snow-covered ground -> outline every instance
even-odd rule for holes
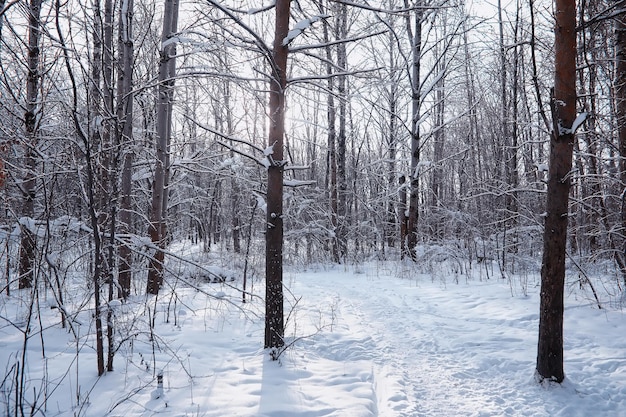
[[[442,264],[430,274],[418,274],[412,264],[373,262],[357,266],[323,266],[285,273],[288,347],[276,362],[263,350],[263,305],[260,297],[241,305],[239,294],[228,285],[241,286],[241,281],[199,284],[202,292],[180,283],[174,293],[166,291],[156,300],[133,299],[129,304],[114,307],[121,338],[128,337],[115,356],[115,370],[97,379],[93,335],[93,321],[88,310],[78,315],[71,331],[58,327],[58,311],[41,302],[42,317],[33,317],[27,348],[24,400],[25,415],[29,415],[35,396],[42,416],[207,416],[336,417],[379,416],[626,416],[626,317],[617,299],[598,309],[584,290],[571,286],[565,306],[565,384],[541,387],[534,380],[538,319],[538,287],[534,277],[520,284],[496,278],[456,276]],[[15,403],[16,363],[20,362],[27,304],[15,294],[0,299],[0,368],[4,374],[0,394],[0,415],[12,416]],[[163,390],[157,388],[157,373],[163,372]],[[253,291],[261,296],[262,284],[256,281]],[[154,332],[146,324],[154,319]],[[40,321],[45,330],[39,338]]]

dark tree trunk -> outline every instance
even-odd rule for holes
[[[406,214],[407,206],[407,200],[406,179],[403,174],[399,179],[399,192],[398,215],[400,226],[400,240],[401,260],[409,253],[407,249],[407,227],[408,219]]]
[[[572,157],[575,137],[572,128],[576,115],[576,9],[575,0],[555,0],[555,81],[553,99],[553,131],[551,137],[545,224],[544,229],[544,248],[541,272],[541,291],[539,333],[537,363],[537,376],[539,380],[551,380],[561,383],[565,377],[563,367],[563,325],[565,266],[568,216],[568,204],[571,179]]]
[[[276,0],[276,6],[275,37],[273,46],[272,77],[270,81],[269,113],[270,119],[268,141],[268,146],[272,148],[273,154],[268,156],[271,162],[268,171],[266,248],[266,304],[265,335],[264,344],[265,348],[277,348],[284,345],[283,291],[282,285],[283,247],[283,172],[284,168],[283,153],[284,124],[285,114],[285,96],[288,46],[282,42],[287,36],[289,29],[290,5],[291,0]]]
[[[127,236],[130,231],[131,215],[132,176],[133,150],[133,112],[132,73],[134,53],[132,15],[133,17],[133,0],[123,0],[120,7],[120,20],[123,24],[119,24],[119,59],[117,113],[119,126],[117,133],[121,147],[122,162],[120,206],[120,233]],[[118,297],[125,299],[130,295],[131,280],[132,253],[128,244],[122,244],[119,248],[119,292]]]
[[[337,93],[339,100],[339,126],[337,138],[337,217],[338,222],[336,231],[340,258],[345,259],[347,252],[348,219],[347,194],[346,148],[347,132],[347,102],[348,98],[347,91],[347,77],[345,74],[347,70],[347,56],[346,43],[341,41],[347,37],[347,6],[344,4],[337,3],[338,11],[335,36],[336,40],[341,42],[337,45],[337,66],[341,74],[337,78]]]
[[[412,93],[411,148],[411,163],[409,204],[408,208],[407,235],[407,250],[413,260],[417,259],[416,249],[417,241],[417,225],[419,214],[419,172],[420,152],[421,148],[419,123],[421,99],[420,90],[420,76],[421,50],[422,34],[421,36],[423,14],[423,10],[416,10],[414,19],[415,25],[414,32],[411,31],[411,23],[407,20],[407,25],[411,39],[412,53],[411,88]]]
[[[334,235],[330,238],[331,244],[331,254],[334,262],[339,264],[340,258],[340,252],[337,234],[338,228],[338,198],[337,175],[336,123],[336,110],[334,96],[334,86],[332,50],[331,46],[327,45],[325,49],[326,55],[326,73],[328,77],[327,114],[327,119],[328,129],[327,140],[328,156],[327,161],[328,183],[331,223],[332,230]],[[329,23],[325,20],[323,24],[323,39],[325,44],[330,43],[329,27]],[[324,14],[326,9],[322,7],[321,13]]]
[[[626,206],[625,202],[626,194],[626,12],[623,11],[616,19],[615,26],[615,80],[614,82],[615,88],[616,113],[618,128],[620,158],[620,179],[622,191],[621,218],[621,231],[622,237],[626,232]],[[622,274],[622,279],[626,285],[626,239],[622,239],[622,247],[615,254],[615,258]]]

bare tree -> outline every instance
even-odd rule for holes
[[[133,26],[133,0],[123,0],[120,4],[119,18],[118,59],[117,110],[118,130],[117,128],[118,150],[122,155],[122,161],[120,208],[119,218],[120,222],[120,233],[127,236],[130,231],[131,220],[132,173],[133,155],[133,103],[134,95],[132,90],[133,84],[132,72],[134,59]],[[119,248],[119,297],[125,299],[130,295],[131,283],[132,253],[128,244],[122,244]]]
[[[576,116],[576,7],[575,0],[555,0],[555,70],[552,106],[553,129],[551,139],[546,208],[544,230],[544,246],[541,273],[541,290],[540,313],[537,365],[537,378],[541,381],[547,379],[561,383],[565,377],[563,369],[563,327],[565,264],[569,202],[572,162],[576,126],[580,121]]]
[[[265,336],[264,347],[269,348],[278,348],[284,345],[284,329],[282,276],[283,268],[283,173],[285,162],[283,158],[283,142],[285,130],[285,91],[287,84],[288,35],[289,31],[290,5],[291,0],[277,0],[275,6],[275,29],[271,65],[270,91],[269,98],[269,124],[268,147],[271,151],[266,152],[271,163],[268,168],[267,203],[266,256],[266,303]]]
[[[157,294],[163,283],[163,274],[165,253],[164,249],[166,241],[166,227],[167,191],[168,157],[171,129],[171,115],[173,102],[175,67],[176,40],[173,36],[177,29],[179,0],[165,0],[159,68],[159,77],[157,111],[157,133],[155,174],[153,185],[149,233],[154,247],[155,253],[149,261],[147,292],[151,294]]]
[[[622,237],[626,232],[626,9],[624,9],[626,2],[621,1],[622,12],[615,18],[615,78],[614,82],[615,90],[615,107],[617,127],[619,143],[620,163],[619,167],[621,187],[621,231]],[[615,255],[615,259],[620,269],[624,283],[626,284],[626,239],[622,238],[623,241],[621,250],[616,250]]]
[[[28,55],[27,62],[28,72],[26,84],[26,100],[24,118],[25,136],[24,175],[21,187],[23,198],[22,209],[21,213],[22,217],[19,263],[19,288],[29,288],[33,286],[36,249],[36,237],[33,229],[35,213],[34,205],[36,196],[37,168],[37,131],[41,107],[39,101],[39,89],[41,77],[40,70],[40,58],[41,26],[40,17],[42,0],[30,0],[28,11]]]
[[[423,10],[419,8],[413,11],[413,27],[409,17],[407,17],[407,27],[411,45],[412,62],[411,63],[411,101],[412,105],[411,116],[411,147],[409,195],[408,208],[407,233],[407,250],[412,259],[416,260],[417,230],[419,211],[419,168],[421,146],[420,137],[420,108],[421,104],[420,85],[421,52],[422,40],[422,36]],[[405,0],[405,6],[408,10],[408,1]]]
[[[337,19],[335,27],[335,37],[338,42],[337,49],[337,69],[341,72],[337,76],[337,87],[339,118],[337,137],[337,226],[336,232],[339,249],[339,254],[341,258],[345,258],[347,254],[348,224],[348,215],[347,191],[348,193],[346,162],[347,142],[347,109],[348,105],[347,82],[347,53],[345,40],[348,33],[347,20],[348,10],[345,3],[337,3]]]

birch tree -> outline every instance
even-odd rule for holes
[[[39,89],[41,77],[40,70],[41,24],[40,19],[42,0],[30,0],[28,7],[28,44],[26,92],[26,98],[24,120],[25,137],[23,162],[24,166],[24,175],[21,186],[22,198],[21,216],[22,216],[19,258],[19,288],[29,288],[33,286],[35,273],[36,239],[34,229],[35,203],[37,184],[37,132],[40,116],[41,106],[39,102]]]
[[[419,168],[421,146],[420,137],[420,109],[421,105],[420,84],[421,53],[422,37],[423,9],[417,8],[413,12],[413,23],[407,16],[407,31],[409,35],[412,59],[410,69],[411,106],[410,141],[411,145],[410,168],[408,212],[407,227],[407,242],[406,246],[410,256],[414,261],[416,258],[417,232],[417,228],[419,213]],[[408,10],[408,1],[405,0],[405,6]]]

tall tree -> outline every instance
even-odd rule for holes
[[[329,27],[330,23],[326,19],[323,24],[323,41],[325,45],[325,58],[327,81],[327,147],[328,151],[327,160],[327,178],[329,195],[331,228],[334,234],[331,239],[331,255],[334,262],[338,263],[340,260],[340,245],[337,234],[338,226],[338,191],[337,178],[338,174],[337,161],[337,148],[336,144],[337,140],[336,124],[335,85],[335,81],[332,48],[330,41]],[[326,11],[324,2],[320,2],[320,13],[325,15]]]
[[[21,215],[24,220],[21,226],[21,236],[19,258],[19,288],[29,288],[33,286],[36,248],[36,237],[33,229],[35,212],[34,206],[36,194],[37,144],[37,131],[41,107],[38,101],[41,76],[40,67],[41,20],[40,19],[42,0],[30,0],[28,11],[28,49],[27,65],[28,71],[26,83],[26,99],[24,119],[25,134],[24,175],[21,187],[23,198]]]
[[[163,283],[164,261],[165,257],[166,229],[165,221],[167,205],[167,192],[166,188],[168,169],[168,157],[171,129],[171,117],[173,102],[175,67],[176,41],[173,37],[177,29],[179,0],[165,0],[159,67],[159,77],[157,111],[157,119],[156,158],[155,173],[152,190],[152,196],[149,232],[154,247],[155,253],[149,262],[147,292],[151,294],[157,294]]]
[[[82,105],[79,101],[79,84],[74,73],[70,59],[71,48],[67,46],[63,32],[63,25],[60,20],[61,0],[56,0],[54,5],[56,20],[57,38],[61,46],[62,55],[71,89],[71,119],[75,128],[75,133],[83,146],[78,148],[85,158],[84,169],[86,176],[84,188],[93,242],[93,263],[92,267],[94,300],[93,315],[96,333],[96,360],[98,376],[103,375],[105,371],[104,348],[104,332],[102,320],[104,313],[101,297],[104,280],[107,275],[108,268],[104,252],[103,238],[104,234],[102,228],[106,226],[99,217],[101,203],[96,193],[102,183],[98,179],[96,166],[100,164],[93,152],[99,148],[100,143],[92,144],[90,140],[100,140],[100,135],[88,131],[82,125]],[[88,106],[91,114],[88,125],[95,131],[99,130],[97,123],[101,121],[101,114],[99,109],[100,85],[100,59],[102,55],[102,26],[100,4],[98,0],[93,3],[94,11],[93,42],[94,48],[92,57],[96,62],[92,63],[91,74],[91,83],[88,88],[93,96],[89,98]],[[109,370],[112,370],[112,362],[114,350],[112,346],[112,332],[111,319],[109,318],[108,338],[109,342]]]
[[[340,257],[345,258],[347,251],[347,235],[348,223],[347,213],[348,209],[347,204],[347,182],[346,159],[347,119],[347,105],[348,101],[347,86],[347,52],[345,40],[347,36],[347,7],[345,3],[336,3],[337,9],[337,21],[335,27],[335,37],[338,42],[337,49],[337,69],[341,72],[337,76],[337,86],[339,121],[337,136],[337,210],[338,223],[336,231],[337,237],[337,242],[339,246]]]
[[[621,11],[615,21],[615,78],[614,82],[615,90],[615,100],[616,104],[615,109],[618,128],[618,132],[620,159],[620,180],[622,189],[621,216],[621,232],[622,236],[626,234],[626,190],[626,158],[626,1],[620,1],[621,5]],[[615,258],[620,269],[624,283],[626,284],[626,239],[622,239],[623,241],[621,250],[615,251]]]
[[[268,169],[267,204],[266,257],[266,303],[265,336],[264,344],[266,348],[277,348],[284,345],[283,291],[282,285],[283,249],[283,177],[285,161],[283,159],[283,142],[285,130],[285,91],[287,84],[288,35],[289,31],[290,6],[291,0],[277,0],[275,4],[275,35],[272,54],[269,100],[269,124],[268,147],[272,151],[268,158],[270,162]]]
[[[134,54],[133,31],[133,0],[123,0],[120,4],[119,19],[118,58],[117,111],[118,128],[117,132],[118,150],[122,155],[122,169],[120,201],[120,233],[126,235],[130,232],[131,216],[132,175],[133,153],[133,96],[132,88],[133,82],[132,73]],[[130,295],[131,279],[132,253],[128,244],[124,244],[119,247],[119,298],[126,298]]]
[[[411,147],[409,195],[408,208],[407,233],[407,249],[412,259],[416,260],[417,230],[417,225],[419,214],[419,167],[421,146],[420,139],[420,108],[421,104],[420,85],[421,46],[422,42],[422,27],[424,11],[418,8],[413,11],[414,15],[414,28],[411,24],[410,17],[407,17],[407,27],[410,40],[412,53],[411,72],[410,80],[411,84],[411,101],[412,105],[411,114]],[[405,0],[405,6],[408,10],[408,1]]]
[[[568,216],[568,207],[571,178],[572,159],[576,128],[574,124],[579,122],[576,116],[576,0],[555,0],[555,70],[552,106],[553,129],[551,134],[547,194],[546,209],[544,228],[544,242],[541,275],[541,291],[538,348],[536,372],[538,380],[551,380],[561,383],[565,377],[563,367],[563,324],[565,268]]]
[[[394,231],[396,227],[396,223],[400,223],[401,234],[401,242],[404,242],[404,233],[403,229],[404,215],[405,208],[399,203],[397,216],[394,204],[396,197],[396,191],[400,188],[397,183],[398,179],[396,167],[396,161],[398,134],[398,117],[397,110],[399,103],[399,76],[400,72],[397,67],[397,52],[395,47],[396,41],[394,29],[395,16],[391,15],[387,24],[390,29],[388,35],[388,46],[389,52],[388,59],[388,77],[391,81],[389,84],[387,94],[389,117],[388,133],[386,139],[388,166],[388,193],[386,205],[387,215],[384,231],[386,244],[390,247],[394,247]],[[393,0],[389,0],[389,7],[391,10],[395,6]],[[406,192],[400,192],[400,198],[403,193],[406,201]],[[402,251],[405,245],[401,245]],[[401,257],[405,254],[401,252]]]

